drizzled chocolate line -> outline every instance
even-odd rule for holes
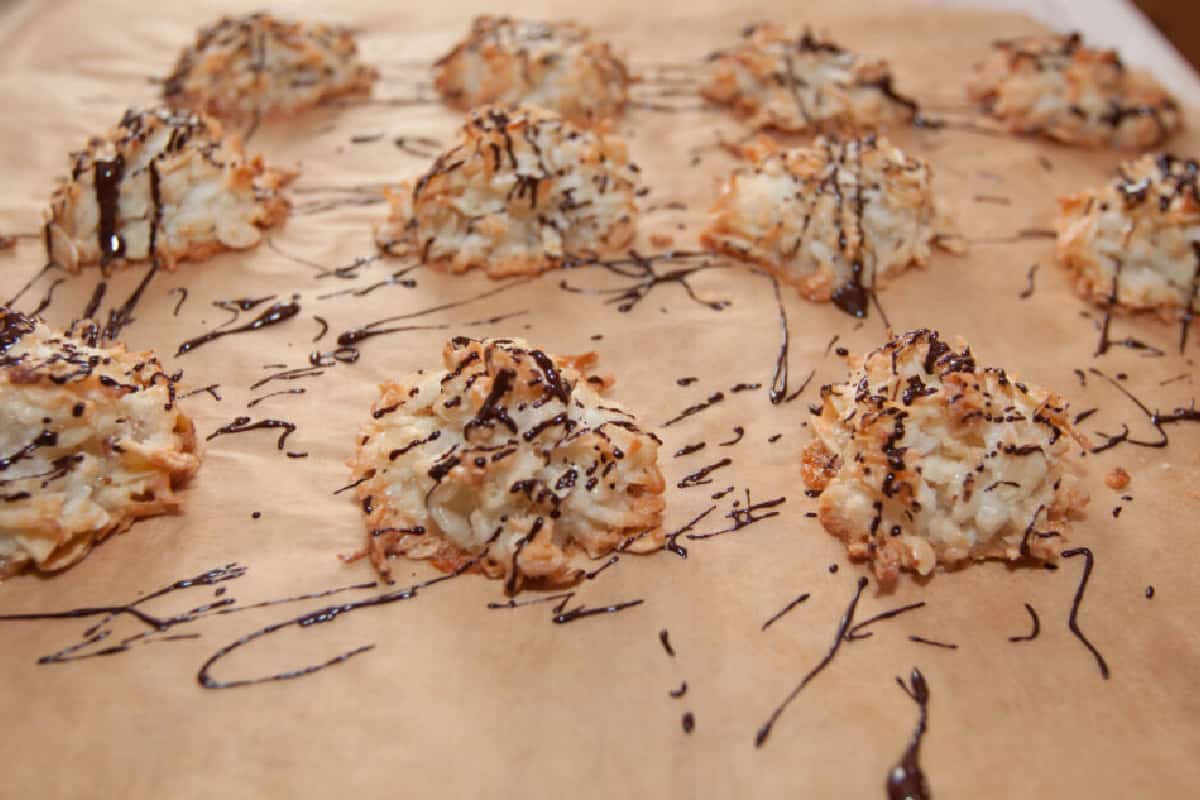
[[[417,596],[420,590],[457,577],[475,565],[479,559],[471,559],[454,571],[401,589],[385,592],[362,600],[331,605],[255,630],[220,648],[203,663],[196,676],[199,686],[208,689],[227,689],[290,680],[312,674],[374,649],[374,644],[364,645],[342,653],[321,663],[260,677],[221,681],[212,677],[211,670],[221,660],[240,648],[287,628],[310,629],[316,625],[332,622],[355,611],[412,599]]]
[[[668,427],[696,414],[724,400],[725,396],[723,392],[719,391],[712,394],[704,401],[688,407],[674,417],[662,424],[662,427]]]
[[[957,644],[942,642],[915,635],[911,635],[907,638],[913,642],[937,647],[945,649],[959,649]]]
[[[802,391],[803,387],[791,396],[788,395],[789,359],[790,334],[786,312],[778,279],[771,273],[760,272],[768,277],[772,285],[773,294],[778,311],[781,334],[781,342],[776,361],[775,369],[770,386],[769,395],[770,402],[775,406],[783,402],[789,402]]]
[[[669,251],[646,255],[630,249],[626,258],[602,259],[597,257],[564,259],[562,266],[563,270],[602,269],[628,283],[608,288],[585,288],[573,286],[564,279],[559,282],[560,289],[577,294],[607,296],[606,304],[616,304],[618,312],[627,313],[648,297],[659,286],[673,283],[682,286],[692,302],[716,311],[722,311],[730,306],[731,302],[726,300],[714,301],[704,300],[697,295],[689,280],[694,275],[712,269],[728,269],[731,265],[713,254],[705,251]],[[679,267],[660,274],[654,267],[659,263],[690,263],[698,260],[702,263],[695,266]]]
[[[340,290],[316,296],[318,300],[326,300],[336,297],[348,295],[356,297],[364,297],[381,288],[389,286],[400,286],[404,288],[414,288],[418,285],[415,279],[407,278],[408,273],[421,268],[424,265],[418,264],[394,271],[389,277],[363,287]]]
[[[122,305],[115,309],[110,309],[107,321],[102,330],[101,338],[106,341],[115,341],[126,327],[134,321],[133,314],[147,287],[160,269],[160,262],[155,254],[151,265],[145,275]]]
[[[1040,265],[1035,262],[1029,269],[1026,278],[1026,286],[1018,295],[1019,299],[1027,299],[1033,295],[1035,290],[1035,277]]]
[[[238,298],[212,301],[211,305],[230,314],[230,318],[217,327],[223,328],[236,322],[240,316],[241,312],[252,310],[265,303],[275,299],[277,295],[272,294],[267,296]]]
[[[733,446],[739,443],[744,436],[745,432],[744,427],[739,425],[733,427],[734,437],[727,441],[718,443],[718,446],[724,447]]]
[[[292,381],[318,377],[324,374],[324,365],[311,365],[306,367],[290,368],[271,374],[252,383],[249,388],[252,392],[274,381]]]
[[[1091,448],[1092,453],[1103,452],[1124,443],[1136,446],[1154,448],[1166,448],[1170,442],[1164,426],[1186,422],[1200,422],[1200,410],[1195,407],[1194,403],[1188,407],[1176,407],[1172,413],[1164,415],[1158,410],[1151,411],[1146,405],[1118,382],[1106,374],[1094,368],[1090,368],[1089,372],[1102,378],[1132,401],[1147,418],[1160,436],[1158,441],[1143,440],[1130,438],[1128,424],[1123,424],[1121,433],[1112,435],[1097,431],[1097,435],[1105,439],[1105,443]]]
[[[931,796],[926,777],[919,764],[919,751],[921,742],[927,730],[929,693],[926,681],[919,668],[913,667],[908,687],[898,675],[896,680],[901,689],[918,705],[920,711],[918,723],[899,763],[889,771],[886,782],[886,786],[889,800],[928,800]]]
[[[38,659],[38,664],[60,663],[94,657],[112,655],[129,650],[131,644],[141,642],[154,633],[161,633],[177,625],[194,621],[202,614],[214,608],[214,604],[204,605],[183,614],[166,617],[153,616],[141,611],[138,606],[176,591],[202,585],[207,586],[242,577],[246,568],[236,564],[230,564],[165,586],[124,605],[80,608],[59,612],[0,615],[0,621],[23,621],[101,617],[100,621],[83,632],[83,641]],[[80,651],[107,638],[111,633],[102,629],[116,617],[123,615],[132,616],[147,626],[150,630],[127,638],[116,645],[82,655],[74,655]],[[173,637],[161,637],[150,641],[165,641]]]
[[[566,624],[584,618],[600,615],[612,614],[643,604],[644,599],[634,599],[600,607],[589,607],[582,604],[576,608],[567,610],[561,613],[556,613],[552,618],[552,622],[556,624]]]
[[[1008,637],[1010,642],[1018,642],[1031,641],[1039,635],[1041,627],[1039,618],[1035,609],[1028,603],[1023,604],[1031,619],[1033,628],[1029,634]]]
[[[846,633],[846,641],[856,641],[873,636],[873,632],[861,632],[866,628],[880,621],[891,619],[908,612],[922,608],[926,605],[924,600],[879,613],[851,627]]]
[[[311,268],[317,272],[316,279],[323,279],[332,277],[345,280],[356,279],[363,268],[383,258],[380,254],[375,254],[357,257],[349,264],[337,267],[330,268],[310,260],[282,250],[271,238],[265,238],[266,246],[277,254],[294,263]]]
[[[1065,558],[1072,558],[1078,556],[1084,556],[1084,566],[1081,576],[1072,604],[1068,619],[1068,626],[1071,631],[1093,655],[1104,679],[1108,680],[1110,676],[1109,668],[1105,660],[1098,650],[1082,632],[1079,627],[1077,619],[1080,607],[1094,564],[1094,556],[1089,547],[1077,547],[1062,552],[1061,556]]]
[[[965,239],[970,244],[1011,244],[1031,240],[1050,240],[1057,239],[1057,232],[1051,229],[1028,228],[1018,230],[1015,234],[1008,236]]]
[[[774,710],[757,731],[754,742],[756,748],[761,748],[767,740],[775,724],[787,708],[807,685],[831,663],[839,650],[853,619],[858,602],[869,581],[866,577],[859,577],[855,592],[838,625],[833,642],[825,655],[801,680],[797,685]]]
[[[305,388],[293,388],[291,389],[280,390],[258,397],[254,398],[247,402],[246,408],[252,408],[264,401],[270,398],[285,395],[294,395],[307,393]]]
[[[703,540],[738,531],[748,526],[769,518],[778,516],[781,512],[770,510],[778,507],[786,502],[786,497],[780,497],[756,503],[751,502],[749,489],[746,489],[746,501],[744,506],[735,500],[733,509],[725,514],[725,518],[732,521],[731,525],[719,530],[698,534],[687,533],[687,538],[691,540]]]
[[[170,295],[177,293],[180,295],[179,299],[173,309],[172,314],[173,317],[178,317],[180,310],[188,298],[189,292],[187,288],[181,286],[170,289],[167,294]]]
[[[249,322],[237,327],[217,329],[185,341],[178,348],[176,356],[182,356],[202,345],[230,335],[264,329],[286,321],[297,315],[302,308],[294,298],[292,302],[275,303]]]
[[[667,693],[673,698],[678,699],[683,697],[687,693],[688,685],[686,681],[683,681],[678,689],[671,690]]]
[[[206,386],[195,389],[180,396],[180,399],[191,397],[203,393],[207,393],[213,397],[218,402],[222,401],[222,397],[217,391],[221,384],[211,384]]]
[[[52,261],[51,260],[39,270],[16,292],[4,305],[8,308],[16,306],[18,301],[27,294],[31,288],[34,288],[34,284],[41,280],[50,270],[63,269]]]
[[[509,290],[530,282],[535,279],[531,277],[522,277],[470,297],[433,306],[429,308],[405,314],[386,317],[367,324],[362,327],[345,331],[338,335],[337,342],[339,346],[349,347],[371,337],[412,330],[436,330],[450,327],[449,323],[427,326],[395,326],[390,328],[384,327],[392,323],[401,322],[426,316],[442,311],[459,308],[478,301],[491,298]],[[469,325],[490,324],[527,313],[523,311],[464,324]]]
[[[728,458],[723,458],[719,461],[701,468],[685,476],[676,484],[677,488],[684,489],[713,483],[713,480],[708,477],[711,473],[728,466],[732,464],[732,460]]]
[[[421,159],[427,159],[434,158],[442,147],[440,140],[425,136],[398,136],[393,139],[393,144],[396,148],[405,153]]]
[[[1163,351],[1140,340],[1130,337],[1122,339],[1112,339],[1110,333],[1114,308],[1118,307],[1119,283],[1124,264],[1120,259],[1116,259],[1110,292],[1106,300],[1104,316],[1098,325],[1099,337],[1097,347],[1093,355],[1097,357],[1104,355],[1114,346],[1120,346],[1128,349],[1145,351],[1148,357],[1164,356]]]
[[[778,620],[799,605],[805,602],[810,597],[810,593],[806,592],[793,599],[780,610],[763,623],[760,630],[765,631]]]
[[[321,340],[325,336],[329,329],[329,324],[325,318],[318,315],[314,315],[313,319],[318,322],[321,327],[318,333],[313,337],[312,342],[315,343]]]
[[[675,651],[670,643],[668,630],[664,628],[659,633],[659,639],[662,646],[668,656],[673,657],[676,655]]]
[[[686,456],[699,451],[706,447],[706,442],[701,441],[696,443],[683,446],[674,453],[674,458],[678,458]]]
[[[542,604],[554,602],[560,604],[567,602],[574,597],[574,592],[570,591],[546,596],[523,600],[518,600],[514,598],[502,603],[492,601],[487,604],[487,608],[491,610],[509,609],[513,609],[526,606]]]
[[[687,559],[687,552],[686,548],[678,544],[677,540],[679,536],[687,533],[694,529],[696,525],[714,511],[718,506],[712,505],[697,515],[685,525],[679,529],[665,535],[663,549],[667,550],[674,553],[682,558]]]
[[[286,440],[296,429],[296,424],[282,420],[266,419],[252,422],[249,416],[238,416],[230,423],[217,429],[206,437],[207,442],[219,436],[244,432],[260,429],[282,428],[283,432],[279,436],[277,443],[277,450],[284,450]]]

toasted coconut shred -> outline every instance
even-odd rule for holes
[[[864,357],[852,357],[848,382],[823,386],[810,423],[815,439],[803,452],[803,475],[808,488],[820,492],[818,517],[826,530],[845,541],[851,558],[870,561],[880,582],[891,585],[902,569],[929,576],[937,564],[953,566],[984,559],[1055,561],[1073,519],[1080,518],[1088,500],[1073,453],[1087,442],[1071,427],[1067,402],[1052,392],[1016,381],[1002,369],[980,368],[964,342],[947,343],[934,331],[919,330],[900,335]]]
[[[225,136],[219,122],[197,113],[160,109],[127,111],[116,128],[103,137],[90,139],[87,148],[71,155],[71,174],[52,194],[48,222],[49,259],[73,271],[85,265],[156,258],[169,270],[182,260],[200,260],[221,251],[247,249],[260,243],[263,230],[284,220],[290,205],[278,190],[295,175],[266,167],[260,156],[247,159],[238,138]]]
[[[639,167],[629,161],[624,142],[616,135],[577,127],[550,112],[534,107],[485,107],[472,113],[456,141],[415,184],[388,193],[392,213],[377,232],[377,243],[387,253],[415,252],[424,264],[453,273],[481,267],[491,277],[535,274],[560,266],[569,258],[588,258],[625,247],[636,233]]]
[[[1013,132],[1042,135],[1065,144],[1140,149],[1158,145],[1181,127],[1181,114],[1176,102],[1161,85],[1145,74],[1129,70],[1115,51],[1086,48],[1078,32],[1066,35],[1041,35],[995,42],[991,56],[979,66],[968,86],[968,97]]]
[[[664,481],[657,464],[658,438],[640,429],[634,416],[600,394],[612,381],[590,373],[596,356],[553,357],[516,339],[470,339],[460,336],[447,343],[443,353],[444,369],[424,371],[383,385],[367,425],[363,426],[351,467],[367,528],[365,553],[383,576],[391,574],[387,559],[394,556],[431,560],[446,572],[468,566],[490,577],[503,579],[510,595],[527,586],[551,587],[581,579],[589,561],[615,550],[650,552],[661,548]]]
[[[0,306],[0,578],[31,568],[43,571],[60,570],[82,559],[94,545],[142,518],[178,510],[182,502],[174,491],[196,472],[200,463],[193,421],[174,404],[175,376],[167,375],[152,353],[128,353],[120,344],[108,349],[94,347]]]
[[[182,52],[171,75],[164,82],[163,99],[169,106],[203,112],[228,120],[288,115],[319,105],[323,101],[343,95],[369,92],[379,72],[360,61],[354,36],[349,29],[336,26],[279,19],[268,14],[260,13],[223,18],[199,31],[193,44]]]

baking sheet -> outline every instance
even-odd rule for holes
[[[618,381],[613,393],[661,434],[668,483],[727,456],[712,485],[668,491],[669,531],[716,505],[693,533],[729,528],[733,504],[787,497],[776,516],[709,540],[680,539],[689,556],[627,557],[578,589],[573,605],[645,600],[624,612],[554,625],[549,603],[495,611],[502,585],[470,575],[426,588],[412,600],[347,615],[336,623],[283,631],[239,650],[213,668],[218,679],[252,677],[310,664],[371,642],[375,649],[303,679],[219,692],[198,687],[196,670],[216,650],[248,632],[331,602],[316,600],[206,618],[176,631],[201,635],[72,663],[38,665],[37,658],[77,642],[88,621],[0,623],[3,794],[14,796],[324,796],[339,793],[463,796],[877,796],[912,733],[918,710],[893,681],[919,666],[932,694],[921,761],[937,796],[1176,796],[1200,780],[1200,642],[1192,572],[1200,431],[1177,425],[1165,451],[1122,447],[1091,458],[1092,515],[1073,537],[1097,558],[1078,621],[1113,670],[1107,682],[1066,621],[1084,564],[1069,558],[1058,572],[988,564],[862,596],[857,618],[918,600],[927,606],[879,626],[871,639],[847,643],[782,716],[764,748],[753,747],[759,725],[827,650],[861,573],[811,517],[798,470],[808,401],[845,371],[828,342],[860,351],[884,341],[878,313],[863,324],[785,291],[791,391],[815,370],[814,382],[794,402],[772,406],[767,397],[782,340],[770,282],[746,268],[706,270],[691,281],[701,298],[732,301],[724,312],[690,301],[680,285],[659,284],[631,311],[559,287],[622,288],[622,282],[599,270],[548,275],[485,300],[427,317],[450,328],[364,341],[361,360],[312,379],[248,390],[272,362],[300,368],[337,333],[367,321],[465,299],[496,287],[484,277],[413,272],[417,287],[385,286],[363,296],[321,296],[381,281],[406,262],[371,262],[350,279],[324,278],[284,253],[330,268],[373,254],[370,225],[385,213],[377,204],[294,215],[263,247],[156,275],[124,336],[132,348],[154,348],[194,389],[218,382],[221,401],[203,393],[183,401],[204,435],[242,414],[295,421],[289,447],[311,455],[288,460],[268,430],[214,439],[181,515],[142,522],[56,578],[22,577],[0,584],[0,612],[15,613],[118,603],[223,564],[244,564],[246,575],[221,585],[241,605],[372,580],[370,566],[336,559],[361,543],[360,509],[345,493],[345,462],[380,381],[438,363],[442,340],[455,333],[521,336],[557,354],[596,350]],[[127,104],[147,103],[194,29],[236,6],[205,1],[167,8],[137,1],[19,5],[3,19],[0,233],[32,233],[68,152],[116,121]],[[1155,359],[1121,348],[1094,360],[1095,324],[1051,260],[1052,242],[974,243],[964,259],[942,255],[880,294],[895,329],[927,326],[966,337],[982,360],[1067,394],[1076,409],[1100,406],[1084,430],[1148,429],[1132,404],[1095,375],[1082,387],[1073,369],[1128,373],[1127,388],[1164,409],[1194,397],[1192,358],[1175,355],[1176,329],[1149,319],[1117,320],[1114,334],[1145,339],[1169,354]],[[899,88],[918,96],[932,113],[963,117],[965,71],[992,39],[1036,29],[1020,17],[881,4],[617,3],[511,3],[513,14],[578,17],[615,41],[643,73],[664,74],[734,40],[742,23],[770,17],[796,28],[810,22],[847,46],[892,59]],[[461,36],[477,7],[455,1],[416,6],[358,2],[278,3],[274,10],[358,26],[364,55],[384,71],[373,103],[325,110],[257,132],[250,145],[281,165],[298,165],[297,206],[363,194],[328,187],[373,186],[415,176],[428,162],[393,145],[396,136],[450,139],[458,117],[436,105],[378,102],[429,98],[427,64]],[[895,141],[935,164],[936,180],[967,237],[980,241],[1049,226],[1056,196],[1106,179],[1120,156],[952,130],[895,132]],[[619,124],[652,191],[642,205],[687,204],[645,214],[640,248],[657,232],[691,248],[718,180],[733,164],[715,143],[745,133],[721,112],[639,110]],[[223,339],[175,359],[177,344],[225,321],[214,300],[299,292],[303,313],[276,329]],[[40,244],[25,239],[0,259],[0,297],[7,298],[42,266]],[[64,325],[81,311],[99,276],[92,270],[57,286],[46,319]],[[147,610],[176,614],[214,599],[214,587],[195,587],[146,604]],[[124,299],[147,269],[136,265],[111,279],[108,305]],[[1102,476],[1117,463],[1132,472],[1131,503],[1103,485]],[[726,400],[667,429],[661,423],[718,390]],[[695,105],[646,85],[636,94],[650,104]],[[437,574],[426,564],[398,565],[398,580],[423,581]],[[1032,643],[1007,640],[1030,630],[1026,602],[1040,613],[1042,632]],[[524,311],[500,327],[465,328],[470,320]],[[812,596],[762,632],[766,620],[803,592]],[[58,274],[50,273],[18,305],[28,311]],[[117,621],[112,640],[142,631],[134,620]],[[909,634],[957,644],[953,651],[910,642]],[[245,408],[269,389],[307,388]],[[1172,143],[1182,154],[1200,152],[1191,133]],[[328,320],[331,334],[314,346],[317,314]],[[676,449],[703,439],[705,451],[673,459]],[[741,444],[718,448],[738,424],[746,429]],[[737,382],[763,383],[762,390],[730,393]],[[1036,291],[1020,300],[1034,262]],[[352,145],[351,136],[378,133],[379,141]],[[667,628],[674,657],[658,642]]]

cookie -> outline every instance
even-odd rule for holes
[[[1096,303],[1128,311],[1153,310],[1170,320],[1188,316],[1200,308],[1200,190],[1197,184],[1200,167],[1195,160],[1183,160],[1168,154],[1149,154],[1121,166],[1115,179],[1101,189],[1085,191],[1059,200],[1057,259],[1072,275],[1079,295]]]
[[[832,301],[845,311],[860,316],[866,312],[870,292],[910,267],[928,264],[934,244],[957,251],[960,241],[932,191],[932,169],[926,161],[906,155],[885,138],[868,135],[862,138],[834,139],[819,137],[812,147],[779,150],[765,140],[746,149],[752,165],[736,170],[722,187],[700,240],[707,247],[763,266],[812,301]]]
[[[476,16],[467,37],[436,62],[434,85],[449,106],[466,111],[485,105],[533,104],[550,110],[580,125],[620,116],[626,106],[631,78],[627,67],[606,42],[594,38],[588,29],[571,21],[549,22],[517,19],[507,16]]]
[[[0,578],[31,568],[45,572],[63,569],[83,559],[94,545],[145,517],[176,511],[182,503],[174,491],[196,472],[200,462],[193,422],[175,403],[175,376],[167,374],[152,353],[129,353],[120,345],[101,349],[0,306]]]
[[[247,158],[237,137],[226,137],[219,122],[201,114],[159,108],[127,111],[116,128],[104,136],[90,138],[86,148],[71,155],[71,173],[53,192],[47,221],[49,258],[73,272],[86,265],[157,258],[169,270],[182,260],[199,260],[221,251],[247,249],[261,242],[262,230],[282,222],[290,206],[279,190],[294,174],[267,167],[259,156]]]
[[[968,86],[968,97],[1014,133],[1041,135],[1066,144],[1141,149],[1159,145],[1181,127],[1181,112],[1175,100],[1151,77],[1128,69],[1115,51],[1087,48],[1078,33],[1066,35],[1052,34],[997,41],[989,58],[978,66]]]
[[[912,122],[919,116],[917,103],[894,90],[892,73],[886,61],[866,59],[806,30],[800,37],[790,37],[774,22],[747,26],[739,43],[731,49],[715,52],[708,58],[700,93],[712,103],[732,109],[754,127],[790,132],[852,133]]]
[[[349,29],[322,24],[283,20],[261,12],[237,17],[226,16],[199,31],[193,44],[181,53],[175,67],[163,85],[163,100],[172,107],[207,113],[228,120],[290,115],[343,95],[369,92],[379,72],[360,61],[353,33]]]
[[[488,107],[473,111],[454,145],[438,157],[431,169],[412,185],[388,194],[392,214],[377,232],[377,243],[386,253],[415,252],[422,262],[436,269],[457,273],[480,267],[490,276],[532,275],[561,266],[568,258],[585,259],[622,248],[632,240],[636,230],[639,168],[629,160],[623,140],[606,132],[579,128],[550,112],[532,106]]]
[[[384,577],[389,575],[388,558],[395,556],[430,560],[445,572],[469,566],[490,577],[503,579],[510,595],[526,586],[549,587],[571,583],[582,577],[589,561],[618,549],[645,553],[662,548],[663,479],[657,463],[659,440],[639,427],[636,417],[616,403],[601,396],[612,380],[592,374],[596,356],[553,357],[516,339],[472,339],[457,336],[445,345],[442,369],[426,370],[383,385],[350,465],[368,530],[365,553]]]
[[[1088,498],[1073,454],[1086,442],[1072,428],[1066,400],[1051,392],[1019,381],[1001,369],[979,367],[965,342],[945,343],[935,331],[919,330],[900,335],[866,356],[850,358],[851,373],[847,382],[824,386],[809,423],[815,439],[803,452],[802,474],[809,489],[820,492],[818,518],[827,531],[845,541],[851,558],[870,561],[881,584],[892,584],[903,569],[928,577],[938,564],[951,567],[985,559],[1056,561],[1071,520],[1081,517]]]

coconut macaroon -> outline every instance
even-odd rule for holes
[[[730,107],[756,128],[770,128],[788,132],[852,132],[914,121],[918,114],[918,104],[894,90],[892,74],[886,60],[868,60],[806,30],[800,37],[789,37],[781,27],[770,22],[745,27],[741,40],[734,48],[710,54],[700,93],[714,104]]]
[[[226,249],[241,250],[259,244],[263,229],[283,221],[290,205],[278,190],[295,175],[266,167],[259,155],[248,159],[238,138],[224,135],[220,123],[199,113],[158,109],[147,110],[130,109],[107,135],[90,139],[85,149],[71,154],[71,176],[60,183],[51,197],[47,235],[49,259],[73,271],[89,263],[104,266],[115,260],[143,260],[156,257],[169,270],[180,260],[199,260]]]
[[[525,586],[553,587],[579,580],[591,560],[613,551],[648,552],[662,548],[663,479],[657,463],[658,438],[639,429],[635,416],[601,394],[612,381],[590,373],[596,355],[553,357],[516,339],[472,339],[457,336],[444,347],[444,369],[423,371],[383,385],[367,425],[362,429],[352,467],[358,497],[367,521],[366,555],[385,578],[389,556],[429,559],[441,570],[469,568],[505,581],[510,595]]]
[[[602,130],[582,130],[551,112],[533,107],[485,107],[472,112],[456,141],[413,186],[388,193],[392,213],[377,233],[377,243],[387,253],[415,251],[424,264],[456,274],[479,266],[490,276],[530,275],[561,266],[566,258],[588,258],[626,246],[636,233],[638,166],[629,161],[623,140]]]
[[[995,42],[991,56],[976,68],[976,73],[968,84],[968,96],[1014,133],[1042,135],[1066,144],[1141,149],[1159,144],[1181,127],[1181,113],[1174,99],[1156,81],[1144,74],[1127,69],[1115,51],[1087,48],[1078,33],[1034,36]]]
[[[810,422],[815,439],[803,452],[803,476],[809,488],[820,492],[819,519],[827,531],[846,541],[851,558],[870,560],[881,584],[891,584],[902,569],[929,576],[937,563],[949,566],[985,559],[1053,561],[1057,558],[1069,520],[1080,517],[1087,502],[1073,454],[1085,441],[1072,429],[1065,400],[1049,391],[1021,383],[1001,369],[978,367],[966,343],[947,344],[934,331],[920,330],[903,334],[863,357],[852,357],[848,382],[824,386]]]
[[[514,19],[507,16],[476,16],[467,37],[436,62],[434,84],[448,105],[465,111],[487,104],[530,104],[549,109],[580,125],[621,115],[627,102],[631,79],[627,67],[606,42],[594,39],[588,29],[573,22],[548,22]]]
[[[262,13],[233,17],[226,16],[199,31],[193,44],[182,52],[172,73],[164,82],[163,95],[165,102],[174,107],[200,111],[229,120],[293,114],[337,96],[369,92],[379,72],[360,61],[353,33],[349,29],[321,24],[284,20]]]
[[[129,527],[137,519],[177,510],[181,502],[174,490],[195,473],[200,463],[193,423],[175,404],[175,375],[167,375],[152,353],[128,353],[120,344],[104,350],[0,306],[0,579],[30,567],[42,571],[60,570],[82,559],[96,543]]]
[[[1200,191],[1197,184],[1200,167],[1195,160],[1183,160],[1168,154],[1148,155],[1122,165],[1117,176],[1108,186],[1059,199],[1057,257],[1073,276],[1078,293],[1093,302],[1130,311],[1155,310],[1167,319],[1187,318],[1200,308]]]
[[[882,137],[871,136],[841,140],[819,137],[812,147],[781,151],[764,140],[745,149],[752,165],[736,170],[723,185],[700,239],[705,246],[762,265],[812,301],[832,301],[845,311],[860,316],[866,312],[870,293],[909,267],[926,265],[934,243],[957,253],[962,243],[932,191],[932,169],[926,161],[906,155]]]

